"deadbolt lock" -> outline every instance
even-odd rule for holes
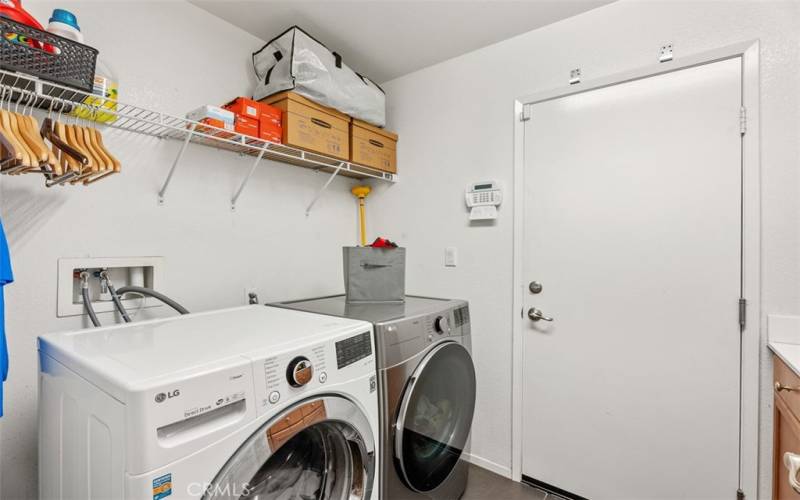
[[[530,292],[534,294],[538,294],[542,292],[543,287],[542,287],[541,283],[540,283],[536,281],[532,281],[531,283],[530,281],[529,288]]]

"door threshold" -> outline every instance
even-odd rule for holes
[[[523,483],[553,495],[569,500],[590,500],[586,498],[533,478],[522,474],[522,481]]]

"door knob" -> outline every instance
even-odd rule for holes
[[[783,385],[780,381],[776,381],[774,385],[775,391],[778,392],[785,391],[789,392],[796,391],[799,389],[797,387],[787,386]]]
[[[789,452],[786,452],[783,457],[784,464],[788,472],[788,481],[790,485],[795,492],[800,493],[800,484],[797,479],[797,473],[800,468],[800,455]]]
[[[548,317],[543,315],[542,311],[536,308],[530,308],[528,311],[528,315],[529,319],[533,321],[537,321],[541,320],[549,322],[553,321],[553,317]]]

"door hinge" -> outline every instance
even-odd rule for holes
[[[526,104],[527,105],[523,105],[522,110],[520,114],[520,121],[524,122],[530,120],[531,117],[530,106]]]
[[[744,136],[747,130],[747,120],[746,109],[743,105],[740,109],[740,134]]]
[[[745,494],[742,489],[737,489],[736,495],[736,499],[739,500],[745,500]]]
[[[662,45],[659,52],[659,62],[662,63],[670,61],[673,59],[673,44]]]
[[[745,298],[740,298],[738,302],[739,318],[739,324],[742,329],[746,327],[746,310],[747,302]]]

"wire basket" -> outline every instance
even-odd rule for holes
[[[98,51],[92,47],[19,23],[7,18],[0,17],[0,68],[32,75],[42,79],[91,93],[93,88]]]

